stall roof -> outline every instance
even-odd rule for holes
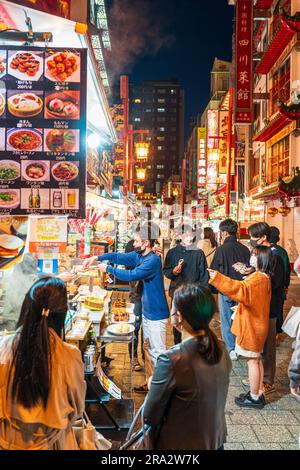
[[[106,95],[94,55],[92,46],[87,35],[75,33],[76,23],[72,21],[32,9],[15,4],[9,3],[5,0],[1,0],[1,5],[6,11],[13,21],[16,28],[26,31],[24,9],[32,21],[33,30],[36,32],[44,32],[50,31],[53,35],[53,41],[50,46],[57,47],[80,48],[87,48],[90,52],[88,55],[88,68],[87,87],[88,105],[87,109],[88,123],[93,130],[99,132],[105,141],[113,142],[117,142],[117,137],[110,114],[109,106]],[[44,46],[44,43],[36,43],[37,46]],[[10,45],[18,45],[19,43],[10,42]],[[3,40],[0,44],[6,44]]]

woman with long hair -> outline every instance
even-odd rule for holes
[[[48,277],[35,282],[25,296],[15,334],[0,338],[0,449],[13,450],[61,450],[78,448],[72,430],[72,423],[83,413],[86,387],[81,353],[77,348],[64,342],[64,326],[67,309],[67,295],[65,283],[59,279]]]
[[[210,283],[219,290],[222,294],[239,303],[234,318],[231,330],[236,337],[236,354],[246,358],[248,363],[248,370],[250,386],[250,391],[235,398],[235,403],[241,407],[262,409],[265,405],[264,390],[263,386],[264,370],[261,355],[263,351],[268,334],[269,328],[269,316],[271,296],[272,292],[271,285],[271,278],[273,266],[273,257],[270,247],[259,245],[253,249],[251,263],[255,267],[255,271],[242,281],[234,280],[216,271],[209,270],[211,279]]]
[[[224,344],[220,342],[210,328],[209,324],[215,312],[215,302],[213,296],[208,288],[194,284],[180,287],[174,294],[171,317],[173,323],[181,332],[185,331],[189,335],[188,339],[170,349],[165,353],[159,356],[145,404],[144,415],[145,423],[151,426],[155,443],[155,448],[159,450],[182,450],[186,449],[205,450],[215,450],[222,449],[227,436],[225,417],[225,407],[228,390],[231,367],[231,362]]]
[[[209,227],[205,227],[204,230],[203,235],[203,239],[198,242],[198,243],[197,247],[203,251],[206,258],[207,264],[209,268],[212,262],[218,246],[218,244],[215,237],[215,233],[213,232],[212,228]]]

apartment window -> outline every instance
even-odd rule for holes
[[[173,117],[171,118],[171,122],[177,122],[177,118]]]
[[[157,117],[157,122],[166,122],[166,118],[164,117],[159,117],[158,119]]]
[[[164,108],[157,108],[157,110],[159,113],[163,113],[167,110]]]
[[[165,137],[159,136],[158,135],[157,140],[161,142],[165,141]]]
[[[159,146],[156,148],[160,151],[164,150],[165,147],[163,146]]]
[[[176,89],[172,89],[171,88],[170,93],[174,95],[175,94],[177,94],[177,90]]]
[[[158,89],[157,92],[159,94],[165,94],[166,93],[166,89]]]
[[[171,132],[176,132],[177,130],[177,128],[175,127],[171,127]]]
[[[163,98],[158,98],[157,102],[158,100],[158,103],[163,103],[163,104],[167,101]]]
[[[289,135],[272,146],[270,150],[270,155],[268,161],[268,177],[269,183],[277,182],[279,177],[283,178],[289,175],[290,161],[290,146]]]
[[[177,141],[177,137],[176,136],[172,136],[171,138],[170,136],[170,141],[172,142],[176,141],[175,142]]]
[[[147,113],[151,113],[153,110],[150,108],[148,108],[144,111]]]
[[[144,101],[148,104],[152,103],[156,100],[152,99],[147,99]]]
[[[163,179],[166,177],[164,175],[158,174],[157,175],[157,179]]]
[[[270,103],[271,107],[270,112],[271,115],[278,111],[278,101],[279,99],[286,103],[289,101],[290,97],[290,57],[280,68],[273,76],[272,79],[273,85],[270,91]]]
[[[171,145],[171,150],[174,151],[176,151],[177,147],[173,145],[172,147]]]
[[[141,118],[137,118],[137,117],[133,120],[136,122],[141,122]]]
[[[161,132],[165,132],[165,127],[160,127],[157,129]]]
[[[177,112],[177,108],[172,108],[171,111],[172,113],[176,113]]]
[[[157,165],[157,169],[164,169],[165,167],[165,165]]]
[[[174,104],[177,103],[177,98],[173,98],[169,101],[172,101],[170,102]]]

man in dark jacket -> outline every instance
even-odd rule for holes
[[[270,242],[275,253],[279,255],[283,261],[285,273],[285,280],[284,284],[285,290],[284,295],[282,301],[281,309],[279,309],[278,314],[276,325],[276,330],[278,334],[282,332],[283,318],[283,304],[286,299],[288,290],[290,283],[291,272],[290,263],[289,257],[287,251],[281,246],[277,244],[280,240],[280,232],[278,228],[273,225],[270,229],[271,231]]]
[[[175,290],[184,284],[191,283],[198,283],[204,285],[208,285],[209,278],[207,270],[207,264],[205,256],[202,250],[198,249],[194,244],[195,234],[191,226],[182,226],[182,240],[177,246],[169,250],[166,256],[163,272],[166,277],[171,280],[169,291],[170,298],[173,299]],[[181,333],[174,328],[173,327],[174,343],[177,344],[181,342]]]
[[[211,267],[211,269],[218,271],[234,280],[243,280],[243,275],[235,270],[233,266],[237,263],[242,263],[248,266],[250,259],[250,252],[248,248],[237,241],[238,223],[231,219],[222,221],[219,227],[223,244],[217,248]],[[222,294],[220,294],[220,310],[222,337],[232,360],[237,360],[237,356],[235,352],[235,336],[231,333],[232,320],[231,318],[233,313],[232,309],[237,303]]]

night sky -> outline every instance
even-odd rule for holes
[[[138,84],[142,80],[178,78],[185,91],[186,103],[186,134],[189,130],[189,124],[192,118],[204,110],[209,98],[210,84],[210,71],[215,57],[226,60],[231,60],[233,16],[234,8],[228,5],[228,0],[138,0],[135,5],[140,5],[140,11],[135,13],[135,24],[139,24],[137,35],[145,33],[145,44],[136,42],[139,52],[138,56],[132,57],[128,66],[121,66],[120,73],[129,73],[131,82]],[[154,36],[159,36],[160,40],[158,44],[153,40]],[[129,17],[125,20],[127,25],[130,25],[130,12],[128,12]],[[156,29],[153,36],[149,36],[149,31]],[[115,18],[120,18],[120,12],[116,12]],[[122,30],[122,25],[118,23],[118,31]],[[124,5],[125,0],[120,0],[120,4]],[[119,0],[112,0],[117,4]],[[136,46],[131,48],[135,50]]]

